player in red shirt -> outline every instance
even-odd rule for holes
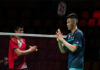
[[[14,36],[14,38],[13,36],[9,42],[9,48],[8,59],[9,69],[16,70],[22,70],[20,69],[25,70],[27,70],[27,67],[25,55],[26,55],[36,50],[37,48],[37,46],[33,46],[30,48],[26,50],[25,51],[26,47],[26,44],[25,39],[19,36]],[[14,31],[16,33],[23,33],[24,32],[23,27],[19,26],[15,28]]]

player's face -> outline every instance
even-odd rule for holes
[[[19,28],[19,29],[14,32],[16,33],[24,33],[24,28]]]
[[[74,25],[73,24],[71,18],[68,18],[66,22],[67,22],[67,26],[68,30],[72,30]]]

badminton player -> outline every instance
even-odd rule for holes
[[[77,26],[78,22],[78,18],[76,14],[74,13],[72,13],[68,15],[66,19],[68,30],[69,30],[72,32],[68,34],[66,39],[64,39],[62,34],[59,30],[59,32],[57,31],[56,35],[59,47],[59,48],[61,52],[62,53],[66,53],[68,50],[68,70],[84,70],[84,55],[85,41],[83,33],[80,29],[79,30]]]
[[[28,70],[28,67],[27,67],[25,55],[29,55],[27,54],[34,52],[32,51],[36,51],[34,50],[38,47],[37,46],[33,46],[30,48],[26,50],[25,51],[26,47],[26,44],[25,39],[19,36],[14,36],[14,38],[13,36],[9,42],[9,48],[8,59],[9,69],[12,70]],[[24,28],[21,26],[17,26],[14,28],[14,32],[17,33],[23,33],[24,32]]]

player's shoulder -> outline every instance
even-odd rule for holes
[[[16,37],[12,37],[10,41],[11,42],[17,44],[18,42],[17,43],[17,38]]]
[[[83,38],[84,37],[83,32],[79,29],[77,29],[74,33],[73,35],[74,37]]]
[[[77,29],[75,33],[75,35],[82,35],[83,37],[83,33],[82,31],[83,30]]]
[[[13,37],[9,40],[13,41],[18,40],[14,37]]]

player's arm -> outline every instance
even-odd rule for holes
[[[64,44],[66,48],[72,52],[75,52],[77,48],[77,46],[75,45],[73,45],[67,42],[63,37],[61,33],[57,33],[57,38]]]
[[[77,50],[77,46],[75,45],[73,45],[69,43],[64,39],[62,37],[61,41],[66,47],[68,49],[72,52],[75,52]]]
[[[58,28],[56,34],[58,44],[60,52],[63,53],[65,53],[67,51],[65,47],[64,49],[64,44],[59,40],[58,35],[61,34],[62,34],[60,28]]]
[[[18,48],[18,44],[16,38],[15,40],[14,38],[10,40],[10,45],[12,49],[13,49],[16,54],[20,56],[21,55],[26,55],[34,51],[36,51],[37,47],[35,46],[30,46],[32,47],[26,50],[21,50]]]
[[[60,52],[64,54],[65,53],[68,51],[64,48],[64,45],[59,39],[58,44]]]
[[[60,36],[59,37],[59,38],[63,43],[71,52],[74,52],[78,49],[76,48],[81,48],[82,46],[82,36],[83,38],[82,33],[77,33],[74,38],[73,44],[68,43],[65,39]]]
[[[26,55],[34,51],[35,51],[36,47],[37,46],[34,46],[26,50],[20,50],[19,48],[15,48],[14,50],[15,52],[18,56],[25,55]]]

